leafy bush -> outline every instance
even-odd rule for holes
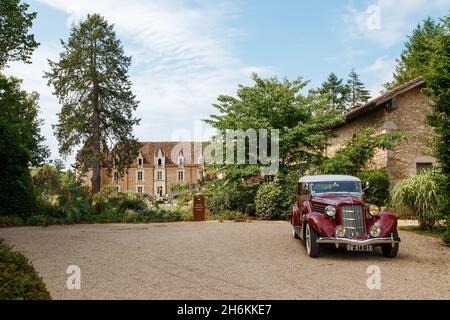
[[[365,191],[365,196],[366,202],[378,205],[379,206],[383,206],[387,204],[389,200],[389,178],[387,172],[384,170],[366,170],[359,173],[358,176],[361,180],[363,187],[369,182],[369,189]]]
[[[258,185],[249,185],[234,183],[225,183],[222,181],[212,181],[206,188],[205,206],[210,210],[212,215],[219,215],[226,211],[238,211],[250,216],[255,215],[255,198]]]
[[[248,216],[238,211],[226,210],[219,214],[211,215],[209,218],[209,220],[216,220],[220,221],[229,220],[245,220],[249,217]]]
[[[49,293],[45,285],[31,264],[25,256],[19,252],[12,251],[10,247],[5,244],[3,239],[0,239],[0,273],[1,277],[0,286],[0,300],[50,300],[51,298]]]
[[[23,225],[24,222],[20,217],[16,216],[0,216],[0,227],[7,227],[18,226]]]
[[[266,182],[260,186],[256,194],[255,200],[256,210],[256,214],[258,218],[263,219],[271,220],[276,219],[286,219],[289,215],[289,209],[292,204],[292,202],[288,200],[292,196],[287,194],[280,184],[276,182]]]
[[[76,223],[81,221],[83,216],[91,214],[92,208],[90,201],[90,196],[89,192],[80,179],[76,177],[75,173],[68,171],[64,176],[62,180],[62,189],[61,193],[58,198],[59,206],[62,214],[69,222]]]
[[[432,229],[435,225],[436,221],[442,217],[442,210],[445,194],[446,191],[442,188],[444,177],[440,172],[433,170],[429,170],[413,176],[398,183],[395,187],[392,193],[392,197],[391,201],[393,206],[401,213],[408,208],[413,212],[415,216],[419,221],[422,230]]]
[[[450,245],[450,216],[447,217],[446,226],[446,232],[444,234],[443,241],[448,245]]]

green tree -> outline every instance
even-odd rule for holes
[[[323,96],[315,94],[302,95],[301,91],[308,83],[300,78],[291,82],[287,79],[280,81],[275,77],[265,79],[253,74],[254,85],[250,86],[239,85],[236,97],[222,95],[218,97],[218,101],[214,106],[220,113],[212,116],[206,122],[223,134],[229,129],[241,129],[245,131],[249,129],[279,129],[279,170],[275,177],[279,180],[289,179],[290,174],[296,177],[304,172],[314,163],[320,162],[322,158],[322,151],[326,146],[328,137],[333,135],[331,128],[336,124],[340,122],[339,117],[340,111],[329,106]],[[218,169],[224,172],[225,179],[231,182],[240,182],[244,179],[255,179],[259,184],[261,164],[250,164],[248,162],[243,165],[235,164],[219,165]]]
[[[2,0],[0,3],[0,70],[4,68],[9,61],[21,61],[28,62],[34,49],[39,45],[35,40],[33,35],[28,33],[36,16],[36,12],[28,13],[29,5],[18,0]]]
[[[351,140],[347,141],[342,148],[337,151],[334,157],[324,160],[320,167],[320,171],[325,174],[337,174],[358,175],[361,171],[375,155],[377,149],[392,149],[397,141],[406,137],[400,133],[388,133],[377,135],[375,135],[375,130],[372,128],[367,128],[362,133],[354,135]]]
[[[32,215],[34,211],[35,205],[34,189],[30,174],[27,165],[31,159],[31,155],[29,151],[21,141],[20,137],[16,133],[15,128],[11,127],[9,123],[0,118],[0,174],[0,216],[18,216],[22,218],[26,218]]]
[[[62,105],[58,123],[54,128],[59,145],[59,152],[65,156],[71,153],[75,147],[81,148],[77,160],[78,167],[83,170],[92,169],[92,193],[96,193],[100,190],[101,180],[101,168],[114,166],[122,173],[135,157],[138,151],[139,145],[137,141],[133,136],[133,127],[139,123],[139,119],[134,118],[132,114],[139,104],[131,90],[131,82],[127,73],[132,59],[126,56],[120,42],[117,38],[112,26],[99,14],[88,15],[86,20],[72,27],[68,42],[62,41],[63,51],[58,62],[49,61],[52,70],[45,74],[49,84],[54,86],[54,93],[59,99]]]
[[[29,94],[20,88],[21,81],[12,77],[6,77],[0,74],[0,118],[7,122],[11,128],[15,130],[16,134],[22,145],[28,149],[31,154],[30,163],[33,165],[37,165],[43,162],[49,155],[49,150],[44,144],[45,139],[41,134],[40,126],[44,123],[38,116],[39,111],[38,100],[38,94],[35,92]]]
[[[347,85],[349,89],[349,98],[350,106],[352,107],[365,104],[370,98],[370,96],[369,91],[365,89],[365,86],[363,82],[359,79],[359,75],[356,73],[355,69],[352,69],[348,77]]]
[[[429,67],[424,74],[424,78],[427,84],[425,91],[433,100],[433,108],[428,120],[429,124],[435,128],[436,135],[435,152],[445,177],[444,190],[446,204],[443,207],[448,215],[448,206],[450,206],[450,196],[448,190],[450,190],[450,88],[450,14],[442,19],[436,35],[430,44],[430,48]]]
[[[405,47],[397,61],[396,69],[393,76],[394,78],[392,82],[385,84],[385,89],[390,90],[397,86],[407,82],[418,77],[424,76],[430,66],[430,62],[432,55],[432,43],[439,33],[439,24],[435,22],[432,18],[427,18],[415,28],[405,44]]]
[[[349,99],[350,90],[348,86],[343,83],[343,79],[339,79],[335,73],[331,73],[325,82],[323,82],[321,88],[319,88],[319,92],[327,96],[330,104],[335,108],[343,110],[347,109],[347,103]]]

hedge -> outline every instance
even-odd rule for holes
[[[51,297],[42,280],[37,273],[32,265],[22,253],[15,251],[11,251],[12,247],[5,244],[3,239],[0,239],[0,300],[50,300]]]

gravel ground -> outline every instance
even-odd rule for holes
[[[388,299],[450,299],[450,249],[444,246],[436,239],[400,230],[401,242],[399,256],[395,259],[384,258],[379,251],[372,253],[351,253],[331,248],[323,249],[318,259],[307,258],[302,242],[292,238],[290,224],[283,222],[255,222],[233,223],[205,222],[201,223],[176,223],[139,225],[121,224],[7,228],[0,230],[0,235],[29,257],[46,283],[53,297],[57,299]],[[67,275],[66,270],[69,265],[78,265],[81,269],[81,290],[67,290],[66,285]],[[365,284],[369,276],[366,272],[368,265],[378,265],[381,270],[381,290],[369,290]]]

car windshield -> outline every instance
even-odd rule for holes
[[[333,181],[331,182],[313,182],[309,184],[310,188],[312,194],[337,193],[356,193],[361,194],[362,192],[361,187],[361,183],[358,181]]]

